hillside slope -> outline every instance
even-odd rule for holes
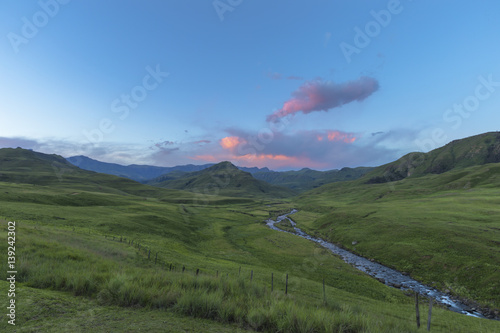
[[[179,174],[175,176],[168,174],[155,179],[147,183],[154,186],[172,189],[188,190],[196,193],[222,195],[236,197],[257,197],[262,196],[272,198],[282,198],[291,196],[295,194],[293,190],[271,185],[265,182],[255,179],[250,173],[242,171],[229,162],[222,162],[198,172]]]
[[[453,141],[442,147],[431,151],[427,153],[420,153],[416,152],[408,154],[398,160],[379,167],[366,175],[366,183],[382,183],[400,180],[409,177],[417,177],[429,174],[440,174],[452,170],[477,165],[500,162],[500,132],[490,132],[462,139]]]
[[[193,199],[193,195],[186,191],[170,190],[144,185],[129,179],[80,169],[70,163],[62,157],[54,154],[50,155],[19,148],[15,149],[5,148],[0,150],[0,182],[4,182],[64,189],[68,188],[96,192],[159,198],[166,200],[188,201]],[[76,203],[83,198],[74,196],[63,199]]]
[[[500,255],[499,247],[500,241],[500,163],[487,163],[498,161],[500,135],[496,133],[487,133],[454,142],[425,154],[413,153],[395,162],[377,168],[358,180],[328,184],[302,194],[295,198],[296,206],[301,212],[295,215],[295,220],[302,229],[357,253],[409,274],[414,278],[460,298],[474,300],[498,313],[500,306]]]
[[[293,171],[277,172],[273,171],[269,172],[259,172],[252,174],[255,178],[274,185],[286,187],[301,192],[306,191],[326,184],[335,182],[353,180],[357,179],[373,169],[368,167],[348,168],[347,167],[340,170],[318,171],[305,168],[298,171]]]

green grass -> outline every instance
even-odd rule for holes
[[[12,181],[0,183],[0,239],[6,239],[6,221],[17,221],[16,239],[19,297],[19,331],[120,331],[127,327],[158,331],[164,331],[163,321],[170,321],[172,331],[229,331],[252,329],[267,331],[312,332],[415,332],[413,298],[400,291],[386,286],[355,269],[316,244],[296,236],[271,230],[265,226],[264,220],[295,207],[302,210],[293,217],[303,229],[324,234],[343,243],[360,242],[353,250],[380,260],[394,260],[396,266],[402,264],[396,254],[404,250],[407,268],[413,275],[428,272],[417,259],[427,254],[422,250],[436,242],[449,242],[458,248],[441,253],[439,259],[447,264],[464,255],[460,249],[465,243],[472,256],[481,256],[482,276],[476,275],[480,282],[494,287],[495,271],[488,275],[497,258],[482,257],[494,240],[497,225],[496,174],[492,166],[475,169],[463,176],[450,174],[448,179],[432,178],[401,182],[392,189],[386,184],[363,186],[355,182],[320,188],[296,200],[220,197],[151,187],[115,177],[74,170],[61,179],[50,175],[50,168],[37,169],[32,163],[31,181],[23,180],[17,164],[1,174]],[[436,306],[433,310],[433,332],[496,332],[500,326],[497,322],[466,317]],[[461,279],[448,285],[459,293],[468,292],[483,302],[490,302],[479,288],[473,291]],[[439,284],[449,271],[439,266],[430,266],[429,274],[440,273],[435,281]],[[425,238],[444,230],[458,234],[445,240]],[[470,183],[468,196],[450,195]],[[395,234],[399,243],[391,247],[383,243]],[[426,225],[418,213],[425,210],[432,216]],[[83,315],[91,310],[96,321],[85,322]],[[325,278],[327,304],[323,301],[322,283]],[[288,295],[284,295],[286,273],[289,277]],[[495,303],[498,295],[492,288],[489,298]],[[6,253],[6,240],[0,244],[0,253]],[[1,267],[0,280],[5,281],[6,268]],[[271,273],[274,277],[274,291],[271,293]],[[149,313],[155,320],[145,323]],[[475,269],[462,271],[475,275]],[[152,251],[149,261],[145,249]],[[447,224],[452,217],[457,225]],[[22,162],[30,166],[28,158]]]
[[[404,180],[389,184],[376,184],[366,185],[361,182],[350,182],[322,188],[297,200],[302,211],[294,216],[300,227],[364,256],[408,273],[416,279],[462,298],[476,300],[483,306],[498,310],[500,306],[500,228],[500,195],[499,182],[500,167],[495,163],[442,174]]]
[[[84,298],[99,309],[118,306],[125,311],[138,308],[140,318],[143,309],[155,309],[179,316],[185,315],[249,329],[296,331],[347,331],[412,332],[414,327],[412,298],[397,290],[389,288],[361,273],[314,244],[298,237],[270,230],[262,223],[269,215],[269,210],[279,210],[281,206],[264,204],[184,205],[167,203],[151,197],[147,200],[111,194],[106,194],[115,205],[97,206],[65,206],[27,202],[2,205],[1,216],[9,215],[9,221],[18,214],[26,216],[18,222],[17,238],[19,269],[18,280],[22,288],[35,288],[39,290],[60,291]],[[449,326],[457,331],[474,324],[473,319],[436,308],[435,331],[446,331]],[[146,253],[127,243],[132,239],[160,254],[158,265],[147,259]],[[57,195],[50,188],[38,189],[37,197],[45,203],[44,193],[49,196]],[[1,184],[2,188],[22,194],[21,185]],[[321,282],[326,277],[328,305],[324,306]],[[289,273],[289,296],[284,296],[285,273]],[[493,331],[492,323],[484,320],[484,332]],[[274,293],[270,292],[270,273],[274,274]],[[171,273],[168,268],[171,262],[177,271]],[[194,276],[196,268],[202,272],[198,279]],[[50,325],[51,320],[41,320],[43,325]],[[1,237],[6,238],[3,221]],[[52,325],[64,330],[55,320]],[[128,239],[119,243],[118,236]],[[182,266],[186,267],[184,274],[180,271]],[[249,281],[253,269],[253,282]]]
[[[166,311],[153,308],[137,307],[123,307],[111,305],[102,305],[97,300],[85,297],[75,297],[71,293],[44,289],[38,289],[25,286],[17,287],[16,327],[9,325],[4,319],[0,323],[0,330],[4,332],[61,332],[133,332],[141,331],[154,332],[211,332],[215,333],[224,332],[245,332],[248,331],[234,324],[220,323],[210,320],[185,316],[174,311]],[[7,283],[0,280],[0,289],[4,291]]]

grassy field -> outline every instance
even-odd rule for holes
[[[499,181],[500,168],[496,163],[453,171],[443,174],[403,180],[387,184],[363,184],[362,180],[322,188],[297,200],[302,211],[294,215],[294,219],[304,230],[326,238],[364,256],[408,273],[416,279],[460,297],[479,301],[482,306],[498,310],[500,306],[500,197]]]
[[[496,185],[489,186],[497,170],[476,169],[464,176],[451,174],[449,179],[436,178],[422,179],[417,183],[406,180],[391,187],[387,184],[372,184],[364,188],[360,182],[340,183],[332,187],[323,187],[297,198],[273,200],[265,197],[235,198],[164,189],[139,184],[125,179],[79,170],[58,159],[23,151],[23,158],[17,160],[11,149],[8,156],[0,156],[2,168],[0,186],[0,252],[7,254],[7,221],[16,221],[17,296],[17,324],[15,328],[7,324],[5,315],[0,323],[0,330],[21,331],[108,331],[165,330],[197,332],[251,330],[278,332],[416,332],[413,297],[400,290],[390,288],[355,269],[316,244],[299,237],[267,228],[264,221],[294,207],[301,210],[294,217],[300,227],[312,233],[319,233],[347,246],[354,240],[358,241],[354,251],[406,270],[416,277],[428,279],[459,294],[465,291],[485,304],[497,304],[497,253],[497,216]],[[499,322],[466,317],[436,306],[433,310],[433,332],[494,332],[499,330]],[[6,258],[2,255],[1,294],[6,295]],[[463,276],[477,279],[476,290],[463,281]],[[424,210],[431,216],[427,224],[419,217]],[[5,309],[8,299],[4,295],[0,300],[1,306]],[[454,233],[452,237],[439,237],[441,232]],[[440,246],[453,246],[444,252]],[[289,289],[285,295],[286,275]],[[421,306],[421,313],[426,313],[426,306]],[[457,265],[462,261],[471,267]],[[468,195],[452,195],[457,191]],[[23,175],[29,168],[29,178]],[[323,295],[323,278],[326,287]]]
[[[19,301],[18,328],[28,331],[46,330],[64,331],[69,327],[83,331],[90,327],[97,331],[107,331],[130,325],[160,331],[164,320],[173,326],[171,330],[218,331],[222,324],[229,329],[305,332],[410,332],[415,331],[413,301],[401,291],[390,288],[347,265],[315,244],[295,236],[270,230],[263,223],[271,211],[288,209],[293,203],[256,200],[236,201],[221,197],[191,198],[175,204],[185,194],[168,191],[154,197],[128,195],[77,188],[0,183],[1,239],[6,239],[6,220],[17,220],[17,241]],[[492,332],[499,323],[462,316],[435,307],[433,331],[472,331]],[[86,322],[83,315],[70,315],[93,310],[93,322]],[[153,256],[148,261],[146,248],[159,258],[155,266]],[[289,274],[288,296],[284,294],[286,274]],[[326,305],[323,300],[322,279],[326,282]],[[199,318],[189,327],[185,316]],[[49,302],[54,314],[39,307]],[[141,244],[141,250],[129,244],[130,240]],[[1,251],[6,253],[6,242],[2,242]],[[194,276],[197,269],[201,271],[199,277]],[[5,281],[5,269],[0,276]],[[171,263],[176,271],[168,270]],[[271,273],[274,279],[271,292]]]

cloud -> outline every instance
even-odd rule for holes
[[[363,136],[357,133],[353,133],[336,130],[312,130],[287,133],[279,132],[270,132],[265,136],[255,132],[231,128],[226,130],[227,135],[220,139],[217,146],[213,146],[199,154],[192,155],[191,159],[199,161],[212,162],[227,160],[241,166],[247,166],[268,167],[275,170],[300,169],[306,167],[323,170],[346,167],[365,166],[372,166],[382,164],[399,157],[398,152],[394,149],[387,148],[370,135]]]
[[[176,143],[172,141],[162,141],[164,142],[159,142],[154,144],[154,146],[161,149],[162,148],[164,148],[168,146],[173,145]]]
[[[326,136],[329,142],[330,141],[341,141],[345,143],[352,143],[356,140],[356,136],[352,133],[347,133],[339,131],[327,131]]]
[[[224,149],[232,150],[236,148],[240,145],[246,142],[246,141],[236,136],[229,136],[221,139],[220,142],[221,147]]]
[[[86,142],[84,143],[65,140],[43,139],[34,139],[14,137],[12,138],[0,137],[0,148],[13,148],[20,147],[26,149],[31,149],[38,152],[49,154],[56,154],[65,157],[69,157],[79,155],[83,155],[98,160],[112,163],[127,164],[137,163],[142,161],[149,160],[150,153],[141,145],[125,144],[120,144],[108,142],[103,142],[97,145]]]
[[[377,166],[395,160],[408,152],[419,132],[411,129],[389,130],[379,134],[347,132],[335,129],[309,130],[284,132],[276,131],[251,131],[234,128],[226,128],[222,133],[210,135],[210,140],[199,138],[183,143],[170,144],[170,141],[163,141],[158,145],[151,143],[147,145],[120,144],[109,142],[103,142],[98,145],[71,142],[62,140],[39,140],[28,138],[10,138],[0,137],[0,147],[20,147],[50,154],[57,154],[67,157],[78,155],[84,155],[100,161],[126,165],[133,164],[145,164],[161,166],[170,166],[195,163],[215,163],[227,160],[237,165],[251,167],[268,167],[275,170],[301,169],[305,167],[321,170],[326,170],[345,167],[368,166]]]
[[[284,77],[284,75],[280,73],[274,72],[272,73],[270,72],[266,74],[267,77],[273,80],[280,80],[284,79],[291,80],[304,80],[304,78],[299,76],[291,75]]]
[[[284,76],[280,73],[275,72],[273,73],[267,73],[267,77],[268,77],[273,80],[281,80],[283,77]]]
[[[212,143],[211,142],[210,140],[199,140],[197,141],[190,142],[191,144],[200,145]]]
[[[273,122],[280,118],[300,112],[306,114],[316,111],[326,111],[356,101],[362,101],[378,90],[379,84],[376,79],[364,76],[356,80],[338,84],[320,79],[306,82],[292,93],[292,98],[285,102],[282,108],[267,117],[267,122]]]
[[[4,137],[0,137],[0,148],[15,148],[20,147],[26,149],[34,149],[38,147],[39,143],[35,140],[28,139],[19,137],[10,138]]]

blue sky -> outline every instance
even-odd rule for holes
[[[411,151],[428,151],[452,140],[500,129],[500,82],[499,3],[495,1],[472,2],[407,0],[395,1],[252,1],[246,0],[96,1],[42,0],[38,1],[3,1],[0,5],[0,117],[0,147],[20,147],[67,156],[83,154],[107,162],[162,165],[201,164],[229,160],[240,166],[266,166],[278,170],[309,168],[324,170],[349,166],[375,166],[394,160]]]

